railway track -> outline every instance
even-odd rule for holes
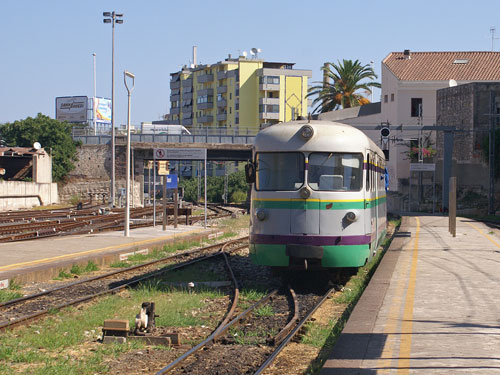
[[[108,273],[72,283],[36,294],[12,300],[0,304],[0,330],[22,325],[45,316],[49,311],[58,310],[68,306],[84,302],[106,294],[115,293],[125,288],[136,285],[141,282],[157,277],[163,274],[213,257],[222,255],[222,249],[227,252],[237,251],[248,246],[248,237],[243,237],[238,239],[176,254],[168,257]]]
[[[262,374],[310,318],[315,311],[321,306],[334,289],[329,289],[320,294],[313,293],[307,290],[296,292],[292,286],[274,290],[235,317],[229,320],[232,314],[228,314],[226,318],[213,333],[201,342],[158,371],[156,375],[171,374],[179,375],[188,374],[196,375],[237,374]],[[238,295],[238,287],[236,283],[235,295]]]
[[[72,208],[65,210],[56,210],[48,212],[32,211],[23,211],[0,214],[0,242],[11,242],[56,236],[80,234],[95,233],[104,231],[123,230],[125,218],[124,209],[117,208],[109,211],[107,207],[94,206],[78,210]],[[154,222],[153,217],[153,207],[133,208],[130,215],[131,220],[130,229],[151,226]],[[232,215],[232,211],[216,206],[209,207],[213,213],[207,216],[208,219],[215,219]],[[188,208],[183,211],[187,223],[191,224],[204,220],[204,216],[190,216],[192,210]],[[173,207],[168,207],[167,225],[173,223]],[[157,215],[161,215],[161,209],[157,209]]]

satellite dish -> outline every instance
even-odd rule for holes
[[[256,48],[252,48],[251,50],[251,54],[254,55],[258,53],[258,49]]]
[[[242,56],[246,58],[247,56],[247,52],[245,51],[243,51]]]
[[[254,48],[253,47],[251,51],[250,52],[250,53],[252,56],[255,55]]]
[[[38,142],[36,142],[33,144],[33,148],[37,150],[41,149],[41,144]]]
[[[263,51],[259,48],[257,48],[257,53],[261,53]]]
[[[453,87],[457,86],[457,84],[456,80],[452,79],[450,79],[449,82],[449,87]]]

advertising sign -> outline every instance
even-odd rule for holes
[[[111,99],[101,98],[95,98],[96,102],[96,115],[95,113],[96,122],[100,123],[111,124],[112,104],[112,103]]]
[[[87,122],[87,116],[88,98],[85,96],[74,96],[70,97],[56,97],[56,119],[60,121],[65,121],[75,123]]]

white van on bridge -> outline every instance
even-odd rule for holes
[[[181,125],[167,124],[156,124],[152,123],[142,122],[141,125],[141,133],[144,134],[167,135],[191,135],[191,133],[188,129]]]

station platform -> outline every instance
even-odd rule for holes
[[[399,233],[391,245],[350,317],[332,352],[321,371],[321,375],[426,374],[500,374],[500,231],[479,222],[464,218],[457,218],[456,238],[448,233],[448,218],[431,216],[404,217]]]
[[[49,280],[57,276],[60,270],[70,268],[74,264],[84,265],[90,260],[101,266],[117,261],[122,260],[127,256],[139,252],[147,252],[175,242],[192,241],[220,236],[223,233],[220,228],[205,228],[198,226],[179,225],[175,229],[171,226],[167,226],[163,232],[161,223],[155,227],[150,227],[131,229],[129,237],[125,237],[123,231],[117,231],[83,235],[52,237],[40,239],[6,243],[0,243],[0,287],[5,285],[12,279],[19,283]]]

